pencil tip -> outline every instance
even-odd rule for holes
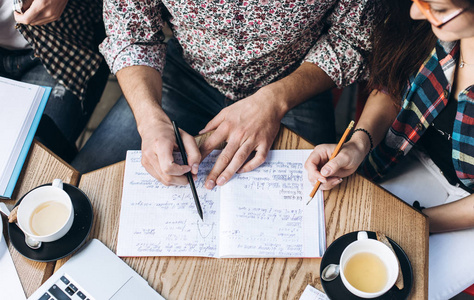
[[[313,197],[310,197],[306,205],[307,205],[312,201]]]

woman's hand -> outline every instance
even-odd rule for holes
[[[350,175],[354,173],[362,162],[370,149],[370,143],[367,142],[362,135],[358,135],[357,131],[352,138],[343,145],[338,155],[334,159],[329,160],[337,144],[323,144],[316,146],[308,158],[305,164],[305,168],[308,172],[308,178],[313,185],[318,181],[321,181],[321,190],[327,190],[331,189],[342,181],[342,178]]]

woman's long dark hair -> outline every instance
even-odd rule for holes
[[[369,63],[370,75],[368,83],[368,87],[370,90],[382,88],[391,95],[399,99],[406,85],[409,76],[417,71],[429,54],[433,49],[437,39],[433,33],[429,22],[425,21],[415,21],[410,18],[410,8],[413,1],[407,0],[379,0],[378,7],[377,20],[371,37],[372,41],[373,49],[369,59]]]

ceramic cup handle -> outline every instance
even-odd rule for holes
[[[54,179],[52,183],[52,186],[60,189],[63,189],[63,183],[61,179]]]
[[[363,240],[368,239],[368,235],[366,231],[359,231],[357,235],[357,240]]]

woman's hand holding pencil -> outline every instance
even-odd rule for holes
[[[325,190],[329,190],[341,182],[343,177],[346,177],[354,173],[362,162],[367,154],[367,148],[364,141],[357,139],[352,139],[347,142],[345,141],[350,138],[350,133],[354,124],[353,120],[347,128],[338,144],[322,144],[315,147],[305,163],[305,167],[308,172],[308,178],[314,186],[312,193],[310,195],[310,202],[318,188]]]

